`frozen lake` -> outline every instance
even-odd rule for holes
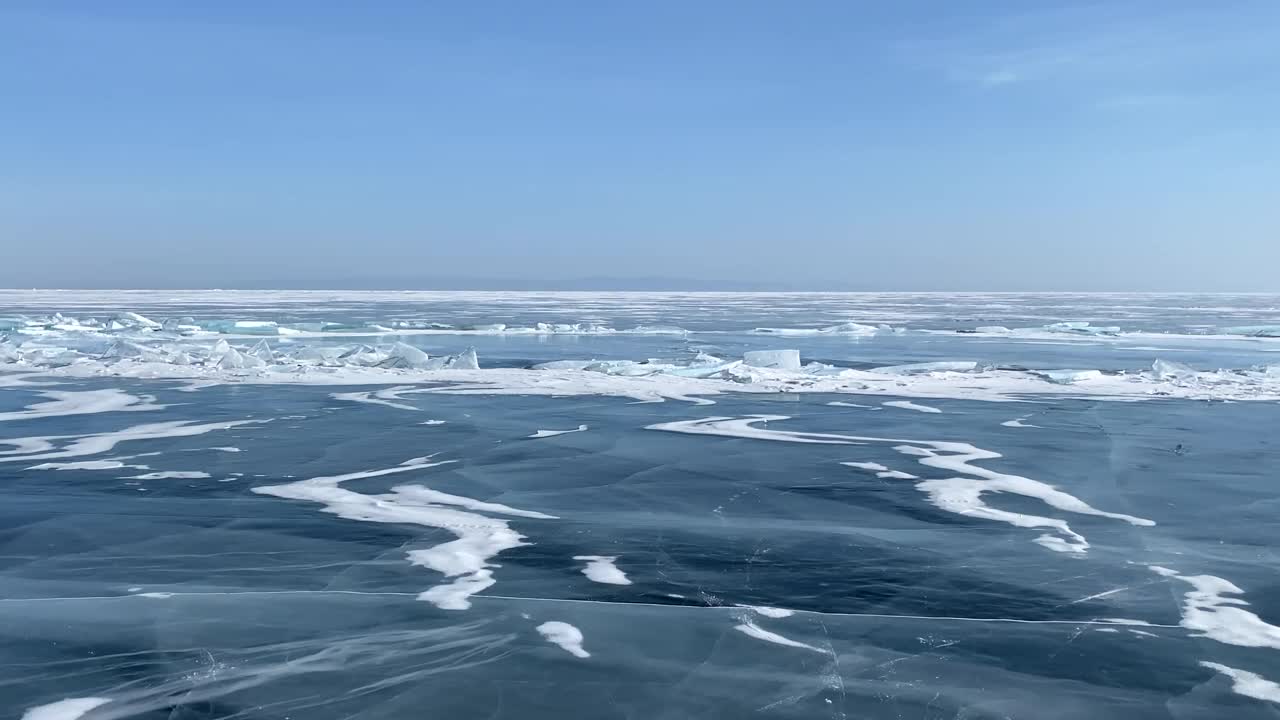
[[[0,706],[30,720],[372,718],[1274,718],[1280,700],[1280,501],[1274,479],[1280,464],[1280,297],[1261,295],[851,295],[0,291]],[[796,368],[780,352],[743,362],[746,352],[798,350]]]

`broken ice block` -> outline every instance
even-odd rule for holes
[[[744,364],[755,367],[777,369],[791,371],[799,371],[801,367],[799,351],[795,349],[785,349],[783,350],[772,350],[750,351],[744,353],[743,358]]]

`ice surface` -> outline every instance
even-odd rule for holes
[[[772,350],[750,351],[743,354],[743,363],[753,367],[767,368],[791,371],[799,371],[801,367],[799,351],[794,349],[787,349],[783,350]]]
[[[1247,593],[1216,596],[1274,626],[1275,535],[1267,471],[1278,462],[1269,434],[1277,412],[1277,396],[1275,339],[1209,336],[1220,326],[1275,322],[1277,301],[1188,296],[1171,315],[1167,298],[1054,296],[1030,302],[1019,296],[572,296],[440,295],[430,304],[335,294],[327,306],[310,295],[187,294],[179,292],[88,300],[68,293],[60,319],[40,308],[0,308],[41,322],[14,333],[13,360],[0,367],[0,413],[25,413],[57,392],[118,390],[165,406],[142,419],[216,425],[213,436],[145,433],[100,454],[30,461],[126,430],[144,420],[119,411],[18,418],[0,425],[7,523],[0,539],[5,620],[22,630],[0,642],[0,704],[13,714],[65,698],[109,698],[83,720],[162,716],[397,717],[427,709],[442,717],[538,720],[619,708],[637,717],[922,718],[984,715],[1263,720],[1275,707],[1233,688],[1238,680],[1276,682],[1276,647],[1223,644],[1181,623],[1189,582],[1153,575],[1147,563],[1226,580]],[[441,357],[468,344],[439,330],[496,321],[549,332],[473,333],[485,370],[389,368],[337,360],[341,354],[384,361],[397,341]],[[337,487],[368,498],[330,497],[356,520],[319,501],[250,493],[252,487],[382,468],[434,452],[455,464],[354,478]],[[179,330],[181,316],[269,319],[304,333],[285,337]],[[911,327],[903,334],[776,336],[750,333],[755,326],[824,327],[843,320]],[[591,637],[591,658],[578,660],[534,630],[546,620],[566,621]],[[787,345],[809,363],[791,372],[740,364],[743,352]],[[206,472],[221,480],[124,481],[117,463]],[[1129,329],[1119,336],[1045,332],[1057,315]],[[1084,384],[1056,385],[1024,368],[1094,367],[1104,374]],[[955,468],[921,463],[958,456],[939,442],[961,442],[1002,456]],[[613,557],[632,585],[595,583],[582,573],[594,558]],[[467,571],[448,577],[406,555],[450,543],[461,533],[477,539],[425,560]],[[642,426],[725,417],[714,433],[641,432]],[[586,328],[687,324],[689,336],[585,332]],[[218,339],[264,366],[220,369],[210,352]],[[118,306],[167,323],[164,330],[108,326]],[[538,428],[564,429],[590,422],[590,433],[538,444],[518,440]],[[1070,510],[1059,492],[1101,510],[1159,521],[1155,527]],[[977,361],[971,371],[884,372],[892,366]],[[999,323],[1022,328],[1005,336],[956,334],[956,328]],[[1198,373],[1158,378],[1154,359],[1177,359]],[[880,406],[899,399],[945,410],[947,417]],[[117,339],[148,350],[131,357],[101,358]],[[1044,427],[1031,434],[1001,424],[1013,417]],[[359,393],[373,403],[334,401],[331,393]],[[274,353],[269,362],[252,349],[265,337]],[[1034,482],[982,477],[974,467]],[[577,367],[531,367],[581,357]],[[227,421],[279,419],[221,430]],[[163,452],[155,461],[122,453]]]
[[[1240,326],[1224,328],[1223,332],[1230,335],[1240,335],[1253,337],[1270,338],[1280,338],[1280,325],[1255,325],[1251,326]]]

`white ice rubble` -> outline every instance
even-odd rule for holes
[[[862,369],[804,361],[798,350],[789,348],[749,350],[738,360],[702,353],[678,359],[612,360],[559,360],[522,368],[482,368],[474,349],[436,356],[402,341],[374,345],[314,343],[284,338],[273,344],[263,337],[242,342],[231,336],[186,336],[142,329],[137,320],[123,318],[136,331],[128,337],[73,338],[66,333],[0,339],[0,383],[11,385],[42,376],[194,379],[210,383],[398,384],[418,382],[451,383],[447,392],[488,391],[497,394],[606,394],[646,400],[676,398],[692,400],[725,392],[814,392],[863,394],[921,398],[965,398],[1006,401],[1041,394],[1117,399],[1156,397],[1245,400],[1280,400],[1280,364],[1233,370],[1200,371],[1158,358],[1149,369],[1110,373],[1092,369],[1031,369],[988,367],[971,360],[913,363]],[[55,401],[19,413],[75,413],[80,411]],[[103,393],[100,402],[122,402]],[[26,417],[4,412],[0,420]],[[143,409],[147,402],[126,409]]]

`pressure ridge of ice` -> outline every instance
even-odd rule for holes
[[[429,321],[397,320],[379,324],[305,322],[288,325],[269,320],[194,320],[189,317],[155,319],[131,312],[118,312],[103,319],[70,317],[59,313],[39,318],[7,317],[0,321],[0,370],[85,376],[104,375],[151,378],[189,378],[209,381],[399,383],[414,382],[416,373],[453,372],[448,381],[488,385],[506,392],[543,392],[553,384],[560,393],[618,395],[649,398],[706,396],[734,390],[757,392],[825,392],[1008,400],[1039,393],[1115,398],[1170,396],[1227,399],[1274,399],[1280,396],[1280,363],[1249,368],[1199,370],[1173,360],[1157,359],[1147,369],[1033,368],[987,366],[969,358],[858,368],[804,358],[800,349],[781,347],[745,349],[737,356],[674,349],[667,358],[554,360],[526,367],[482,369],[475,349],[465,348],[435,355],[409,342],[414,333],[686,333],[679,328],[655,325],[620,331],[603,326],[575,323],[511,327],[501,323],[453,328]],[[902,328],[846,323],[814,329],[759,328],[753,332],[779,340],[787,336],[896,334]],[[1114,328],[1070,320],[1045,326],[1039,332],[1108,336]],[[1015,332],[999,326],[982,326],[978,330],[990,333]],[[851,351],[843,355],[853,364],[856,354]]]

